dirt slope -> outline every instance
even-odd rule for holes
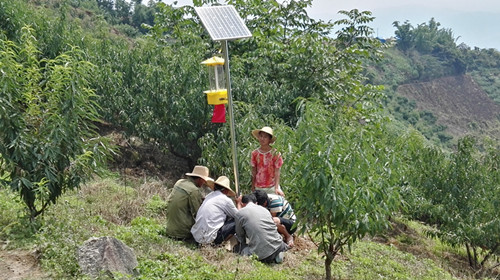
[[[446,132],[456,137],[461,137],[467,134],[475,134],[488,135],[493,138],[500,140],[500,127],[498,119],[500,115],[500,106],[495,103],[488,96],[470,76],[466,75],[458,76],[445,77],[426,82],[417,83],[402,85],[398,87],[398,93],[416,102],[417,109],[432,112],[437,118],[437,123],[447,126]]]

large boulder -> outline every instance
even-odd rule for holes
[[[93,237],[86,241],[82,246],[78,248],[78,263],[83,273],[95,278],[105,276],[113,278],[118,277],[126,277],[134,275],[136,273],[135,269],[138,264],[136,257],[132,249],[116,238],[110,237],[103,237],[97,238]]]

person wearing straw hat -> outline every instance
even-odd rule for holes
[[[259,141],[260,147],[251,152],[252,179],[252,184],[251,188],[252,192],[259,189],[265,191],[266,193],[284,196],[284,194],[280,187],[280,169],[283,163],[282,155],[270,145],[276,141],[276,137],[273,133],[273,129],[267,126],[260,129],[256,129],[251,132],[252,136]]]
[[[214,183],[214,190],[212,193],[208,194],[198,210],[195,222],[191,229],[192,234],[197,243],[202,244],[211,244],[218,245],[232,237],[235,232],[235,222],[234,220],[238,211],[241,207],[241,197],[236,199],[237,205],[236,207],[230,196],[236,196],[235,192],[230,188],[230,180],[225,176],[220,176]]]
[[[196,165],[191,173],[186,173],[187,178],[178,180],[175,184],[167,200],[166,215],[166,235],[175,239],[192,240],[192,236],[190,230],[192,226],[195,222],[196,214],[203,200],[201,190],[201,188],[207,185],[211,188],[213,188],[213,179],[209,177],[209,170],[206,166]]]

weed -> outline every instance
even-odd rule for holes
[[[12,247],[15,248],[27,248],[33,241],[32,235],[39,229],[40,225],[39,222],[29,220],[29,214],[24,205],[20,200],[19,196],[15,194],[8,189],[0,189],[0,240],[7,240],[8,248]]]

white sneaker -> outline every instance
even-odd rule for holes
[[[284,258],[285,252],[284,253],[283,251],[279,253],[275,258],[275,262],[279,264],[281,264],[282,263]]]

